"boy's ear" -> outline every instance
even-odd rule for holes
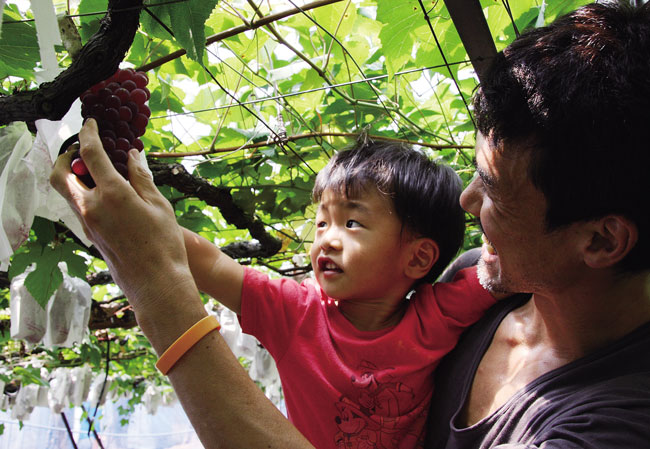
[[[592,237],[584,250],[583,255],[586,265],[592,268],[605,268],[612,267],[623,259],[637,243],[638,239],[638,229],[635,223],[625,217],[618,215],[609,215],[588,223]]]
[[[433,239],[422,237],[414,240],[411,244],[412,246],[409,260],[405,269],[405,274],[410,278],[414,280],[420,279],[426,276],[439,257],[439,249],[437,244]]]

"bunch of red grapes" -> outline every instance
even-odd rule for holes
[[[110,78],[95,85],[80,95],[82,104],[81,113],[84,121],[89,118],[95,119],[98,125],[99,134],[104,148],[117,171],[128,179],[127,163],[128,157],[128,151],[133,148],[143,151],[143,142],[139,139],[145,132],[151,112],[146,103],[151,94],[147,88],[148,78],[144,72],[137,72],[132,69],[119,69]],[[71,170],[88,185],[95,186],[84,163],[78,153],[72,162]]]

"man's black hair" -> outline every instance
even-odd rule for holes
[[[439,258],[421,282],[433,282],[457,253],[462,243],[464,234],[464,213],[459,203],[459,197],[462,190],[462,182],[453,169],[446,165],[435,162],[422,153],[409,146],[390,142],[366,142],[336,153],[324,169],[317,176],[313,192],[313,200],[319,202],[324,189],[329,189],[350,198],[358,197],[368,188],[374,188],[391,199],[398,217],[407,230],[419,237],[427,237],[433,239],[439,247]]]
[[[533,184],[544,194],[547,201],[546,227],[550,231],[577,221],[589,221],[612,213],[625,216],[637,225],[640,234],[637,244],[619,265],[620,271],[629,272],[648,269],[650,265],[648,254],[650,155],[650,3],[636,9],[625,2],[584,6],[546,26],[524,33],[496,57],[473,100],[478,130],[504,153],[519,151],[530,154],[529,175]]]

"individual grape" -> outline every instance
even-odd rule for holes
[[[129,107],[125,106],[121,106],[118,110],[119,114],[119,119],[127,122],[131,121],[133,117],[133,113],[131,109]]]
[[[138,88],[144,88],[148,83],[148,77],[143,73],[142,72],[134,74],[132,79],[135,83]]]
[[[121,86],[129,91],[132,91],[137,88],[137,86],[135,82],[131,80],[126,80],[128,81],[123,82]]]
[[[134,136],[134,140],[144,134],[146,130],[145,128],[141,128],[135,127],[132,123],[130,126],[131,132],[132,132]]]
[[[73,172],[78,176],[83,176],[88,174],[89,173],[87,168],[85,164],[81,158],[77,158],[72,161],[71,167]]]
[[[105,109],[105,108],[102,103],[97,103],[93,105],[92,105],[90,109],[90,116],[99,117],[103,117]]]
[[[95,85],[90,89],[92,93],[97,94],[99,91],[100,90],[105,87],[106,83],[106,82],[103,81]]]
[[[139,113],[134,117],[133,118],[131,124],[135,127],[140,130],[142,130],[142,134],[140,134],[140,135],[144,134],[144,130],[145,130],[148,123],[148,117],[143,114]]]
[[[117,136],[113,130],[103,129],[99,133],[100,137],[106,137],[116,141],[117,137]]]
[[[104,119],[98,121],[98,129],[102,130],[106,130],[113,131],[113,134],[115,129],[114,123]],[[115,137],[112,138],[116,138],[116,135]]]
[[[127,132],[130,132],[130,128],[129,124],[125,121],[119,121],[115,123],[115,131],[118,137],[125,137],[127,136]]]
[[[126,151],[120,150],[114,150],[109,153],[109,158],[115,163],[121,163],[126,165],[128,158],[127,149]]]
[[[91,92],[88,93],[82,97],[82,104],[86,106],[92,106],[96,104],[100,101],[98,95],[95,94]]]
[[[106,88],[110,90],[111,92],[115,92],[117,89],[121,88],[121,85],[119,83],[115,82],[111,82],[106,85]]]
[[[102,103],[106,101],[107,98],[113,94],[114,93],[110,90],[106,88],[103,88],[98,91],[98,93],[99,99]]]
[[[129,101],[125,103],[125,106],[129,107],[131,110],[134,118],[138,113],[140,107],[134,102],[133,101]]]
[[[106,152],[110,152],[116,149],[116,142],[114,139],[107,137],[102,137],[101,139],[103,147]]]
[[[116,145],[115,146],[116,150],[119,150],[127,152],[130,148],[131,144],[127,139],[123,137],[119,137],[116,141],[115,143]]]
[[[123,134],[123,137],[127,139],[129,142],[129,143],[133,142],[133,141],[136,137],[135,133],[129,128],[129,130]]]
[[[82,103],[83,103],[85,98],[89,95],[92,94],[92,91],[89,89],[85,91],[79,97]]]
[[[148,118],[151,116],[151,111],[149,107],[145,104],[139,107],[139,112],[144,115]]]
[[[120,116],[118,110],[114,108],[109,108],[104,111],[104,118],[108,121],[113,122],[118,121],[120,120]]]
[[[133,142],[132,143],[133,147],[137,149],[138,151],[142,151],[144,149],[144,145],[140,138],[135,138]]]
[[[116,95],[120,100],[123,105],[127,103],[130,99],[130,94],[128,90],[121,87],[120,88],[114,91],[114,95]]]
[[[117,76],[117,78],[120,83],[124,83],[124,82],[132,79],[136,72],[132,69],[131,68],[127,68],[125,69],[118,69]]]
[[[142,89],[135,89],[131,91],[131,100],[137,104],[138,105],[143,105],[146,100],[147,100],[147,96],[146,92]]]
[[[107,108],[111,108],[118,109],[122,104],[120,98],[115,95],[110,95],[104,102],[104,103]]]

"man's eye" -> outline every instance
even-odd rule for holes
[[[348,228],[352,228],[361,227],[361,225],[358,221],[354,220],[348,220],[346,223],[346,227]]]

